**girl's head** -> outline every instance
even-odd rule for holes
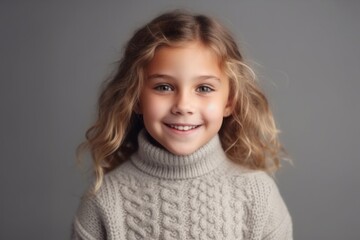
[[[138,113],[142,115],[144,124],[147,131],[152,137],[158,143],[172,153],[178,155],[187,155],[192,153],[208,142],[218,133],[222,125],[223,118],[230,115],[232,106],[229,96],[229,81],[227,76],[222,71],[218,57],[214,52],[198,40],[195,40],[175,47],[163,46],[157,49],[155,55],[145,68],[145,77],[139,101]]]
[[[89,147],[93,157],[97,182],[95,189],[100,187],[103,175],[118,165],[137,150],[137,136],[140,130],[145,127],[153,138],[164,147],[175,154],[190,154],[218,133],[224,150],[230,159],[249,168],[268,170],[278,167],[281,147],[278,141],[278,133],[266,99],[255,82],[253,72],[245,63],[233,38],[227,30],[213,19],[203,15],[193,15],[179,10],[160,15],[149,23],[137,30],[126,46],[123,57],[120,61],[116,74],[106,83],[99,100],[99,112],[97,121],[87,132],[87,142],[81,146]],[[203,133],[196,143],[191,142],[192,134],[197,134],[200,130]],[[176,138],[177,134],[187,135],[170,142],[167,134]]]

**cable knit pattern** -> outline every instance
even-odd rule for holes
[[[124,209],[126,212],[126,222],[128,227],[129,227],[127,239],[131,240],[142,239],[159,239],[159,225],[156,220],[158,219],[158,213],[155,208],[155,197],[153,189],[141,189],[144,191],[140,191],[140,185],[135,183],[128,186],[122,186],[121,191],[124,198]]]
[[[265,172],[249,170],[228,160],[223,150],[218,135],[192,154],[187,156],[175,156],[165,150],[155,146],[150,142],[146,132],[142,131],[139,135],[139,149],[129,160],[105,176],[103,185],[95,196],[84,195],[74,220],[72,239],[159,239],[170,240],[179,239],[183,240],[194,239],[208,240],[241,239],[258,240],[262,239],[271,240],[292,239],[292,224],[290,215],[274,181]]]
[[[161,180],[160,185],[162,188],[160,192],[161,202],[161,211],[164,215],[163,219],[164,235],[164,240],[185,239],[184,233],[180,230],[183,224],[183,220],[181,217],[181,202],[180,189],[178,185],[172,184]]]
[[[233,182],[234,186],[233,199],[234,199],[233,206],[232,206],[235,214],[234,215],[234,222],[237,227],[234,230],[234,234],[236,239],[250,239],[248,234],[247,221],[249,213],[248,214],[249,206],[249,201],[247,196],[246,189],[247,185],[246,178],[240,177],[239,177]]]

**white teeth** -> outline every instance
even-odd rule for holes
[[[186,131],[196,128],[196,126],[182,126],[174,125],[170,125],[171,128],[174,128],[181,131]]]

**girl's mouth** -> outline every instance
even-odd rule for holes
[[[165,124],[169,127],[180,131],[188,131],[196,128],[200,126],[201,125],[179,125],[169,124]]]

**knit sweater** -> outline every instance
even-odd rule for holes
[[[163,149],[152,144],[149,140],[146,132],[142,131],[138,136],[139,148],[129,160],[105,175],[103,184],[95,196],[84,195],[82,199],[73,223],[72,239],[130,239],[162,239],[166,240],[175,239],[187,240],[192,239],[214,239],[223,240],[242,239],[253,240],[257,239],[270,240],[292,239],[292,221],[286,206],[273,179],[262,171],[249,170],[229,160],[224,153],[218,135],[191,155],[183,156],[176,156]]]

